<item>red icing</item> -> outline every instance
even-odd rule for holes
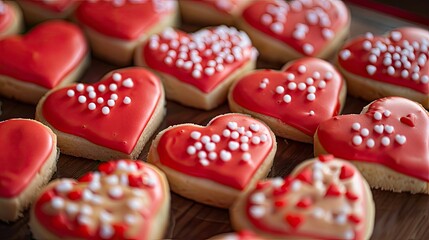
[[[289,191],[285,192],[281,195],[271,195],[264,193],[266,199],[261,205],[265,207],[272,202],[276,208],[275,212],[267,211],[265,214],[271,215],[280,212],[285,214],[283,219],[290,228],[274,227],[264,218],[257,218],[252,216],[249,209],[253,206],[258,206],[260,204],[252,203],[251,196],[256,193],[261,193],[262,189],[255,188],[252,192],[247,193],[246,207],[246,215],[251,224],[259,230],[276,236],[276,238],[288,238],[286,237],[309,239],[327,239],[331,240],[338,239],[333,236],[321,235],[316,235],[318,226],[314,226],[314,232],[310,233],[300,229],[300,225],[304,223],[307,218],[313,218],[311,211],[315,208],[327,208],[326,211],[329,211],[336,207],[327,205],[323,203],[319,203],[320,198],[309,193],[308,196],[301,199],[296,203],[295,207],[285,211],[282,207],[288,207],[286,201],[296,198],[294,197],[295,191]],[[367,202],[373,200],[366,197],[362,176],[359,173],[359,177],[353,180],[353,184],[356,184],[360,190],[360,191],[352,196],[356,202],[352,204],[360,204],[363,206],[361,214],[365,216]],[[362,219],[355,215],[347,216],[349,220],[354,222],[355,226],[353,230],[355,235],[354,239],[358,239],[363,240],[366,226],[365,223],[360,223]],[[280,188],[290,184],[290,182],[295,181],[300,173],[311,170],[313,165],[308,165],[300,169],[300,172],[295,171],[285,179],[285,185],[281,186]],[[272,180],[267,180],[256,183],[259,185],[264,185],[265,188],[269,187],[275,190],[280,189],[274,185]],[[342,165],[357,171],[354,166],[349,163],[342,161]],[[270,221],[278,220],[277,215],[274,219],[274,216]],[[332,196],[327,197],[332,198]]]
[[[213,90],[221,83],[238,69],[253,58],[253,51],[251,43],[246,34],[235,29],[223,26],[214,28],[204,29],[193,34],[189,34],[176,30],[169,30],[152,38],[144,44],[142,56],[147,66],[153,69],[170,75],[185,83],[193,86],[205,93],[209,93]],[[183,39],[187,39],[194,43],[202,46],[201,50],[196,49],[189,51],[185,51],[186,55],[186,59],[180,58],[180,49],[189,47],[189,43],[184,43],[173,50],[177,54],[172,59],[172,64],[165,63],[165,60],[171,47],[166,51],[162,51],[161,47],[164,43],[170,46],[172,42],[182,41]],[[239,55],[241,55],[241,60],[236,60],[228,63],[226,57],[222,58],[221,55],[223,51],[228,51],[232,52],[231,49],[240,46]],[[197,78],[193,76],[193,72],[198,64],[190,57],[193,50],[201,59],[200,66],[202,67],[201,76]],[[204,72],[208,69],[208,61],[216,63],[216,57],[223,59],[221,63],[212,68],[214,71],[213,75],[209,75]],[[209,55],[205,54],[207,49],[213,49],[220,44],[230,44],[230,47],[221,47],[221,52],[217,54],[213,53]],[[192,67],[188,70],[183,66],[178,68],[176,63],[178,59],[183,59],[184,62],[192,63]],[[229,35],[224,41],[218,40],[212,41],[212,37],[218,38],[224,32]],[[177,37],[167,38],[163,35],[177,35]],[[152,44],[157,44],[159,47],[151,47]],[[218,70],[217,68],[220,64],[223,68]],[[229,54],[231,57],[235,55]]]
[[[125,40],[135,40],[141,37],[149,30],[169,15],[174,13],[175,9],[175,2],[167,0],[153,1],[143,1],[140,3],[132,3],[126,0],[122,3],[124,4],[117,5],[109,1],[98,1],[94,2],[90,1],[86,1],[81,4],[76,11],[75,15],[80,22],[94,30],[110,37],[119,38]]]
[[[37,26],[24,36],[13,36],[0,40],[0,75],[5,75],[22,81],[36,84],[46,88],[51,89],[60,84],[63,79],[81,63],[88,51],[85,39],[79,28],[72,24],[62,21],[50,21]]]
[[[169,129],[161,136],[157,149],[161,163],[166,166],[185,174],[214,181],[221,184],[227,185],[233,188],[243,190],[246,186],[259,167],[265,160],[268,154],[272,150],[273,144],[269,129],[264,125],[258,121],[249,117],[238,114],[229,114],[214,118],[207,127],[180,125]],[[254,123],[259,125],[260,129],[257,133],[253,132],[254,136],[258,136],[262,133],[267,135],[267,141],[258,145],[249,142],[249,152],[251,155],[250,163],[243,162],[242,157],[243,151],[239,149],[232,151],[228,149],[228,142],[233,139],[222,136],[222,132],[230,121],[237,122],[239,126],[246,127],[247,131],[249,125]],[[197,131],[204,135],[211,136],[217,133],[221,138],[220,142],[216,143],[215,151],[218,157],[214,160],[207,160],[211,163],[207,166],[203,166],[199,161],[197,154],[191,155],[187,153],[188,146],[193,145],[198,141],[191,138],[190,135],[192,131]],[[227,150],[233,155],[229,161],[225,162],[219,158],[221,150]]]
[[[271,70],[258,70],[240,79],[232,90],[232,97],[237,104],[251,111],[279,119],[284,123],[293,126],[308,135],[313,136],[320,122],[327,120],[339,113],[341,106],[339,100],[340,89],[343,85],[341,76],[331,64],[322,60],[313,58],[305,58],[296,61],[290,66],[279,72]],[[312,86],[316,87],[315,100],[310,102],[307,98],[309,85],[304,91],[297,89],[291,91],[288,87],[289,82],[294,82],[298,85],[306,82],[307,78],[312,77],[315,71],[320,73],[320,80],[314,79],[314,83]],[[264,78],[268,78],[269,82],[264,89],[259,87]],[[307,71],[303,74],[298,73],[298,68],[302,65],[306,66]],[[284,86],[284,93],[280,94],[276,93],[276,86]],[[291,102],[287,103],[282,99],[285,94],[291,95]],[[327,80],[325,76],[326,72],[332,72],[332,80]],[[326,87],[322,89],[318,87],[321,81],[326,81]],[[296,78],[292,81],[287,80],[287,76],[292,73]],[[314,115],[310,115],[310,111],[314,111]]]
[[[405,124],[411,127],[415,127],[416,115],[414,114],[408,114],[407,116],[403,117],[400,118],[400,121]]]
[[[238,10],[239,6],[243,4],[244,2],[245,1],[235,0],[190,0],[193,2],[197,2],[197,3],[206,5],[212,8],[214,8],[218,11],[222,12],[223,13],[227,13],[229,14],[233,12]]]
[[[5,30],[12,24],[15,17],[15,14],[12,8],[7,4],[1,1],[0,2],[0,33]]]
[[[141,134],[145,128],[160,100],[162,92],[162,87],[159,79],[154,75],[148,71],[142,68],[136,67],[116,70],[113,73],[120,73],[123,80],[131,77],[134,87],[128,88],[113,80],[112,73],[107,74],[100,82],[90,85],[85,85],[85,90],[84,94],[88,100],[84,103],[79,103],[78,98],[81,94],[76,89],[76,85],[59,89],[51,93],[46,99],[43,105],[42,113],[47,122],[55,128],[60,131],[81,137],[99,145],[125,153],[130,154],[134,148]],[[102,107],[107,106],[107,103],[113,93],[118,94],[118,99],[115,106],[110,108],[110,112],[107,116],[102,113]],[[88,86],[93,86],[97,95],[94,99],[89,98],[88,92],[86,90]],[[109,91],[109,85],[113,83],[118,84],[118,88],[115,92]],[[96,109],[91,111],[87,108],[90,102],[96,103]],[[75,91],[75,97],[68,97],[67,92],[70,88]],[[101,92],[98,89],[99,84],[104,84],[108,90]],[[126,96],[131,98],[131,104],[123,104],[123,100]],[[105,101],[101,104],[97,103],[97,97],[102,97]]]
[[[22,119],[14,119],[0,122],[0,164],[1,168],[0,181],[0,198],[9,198],[16,197],[30,184],[34,177],[40,170],[43,165],[50,155],[55,146],[51,135],[46,127],[34,121]]]
[[[412,101],[398,97],[388,97],[373,102],[366,113],[358,115],[347,115],[335,117],[323,123],[319,126],[317,135],[320,143],[326,151],[340,158],[381,164],[396,171],[425,181],[429,181],[429,119],[428,112],[424,110],[421,106]],[[352,143],[352,138],[360,133],[351,129],[352,123],[359,123],[361,128],[366,128],[370,131],[369,136],[363,138],[363,143],[357,146]],[[381,135],[374,131],[374,125],[382,125],[380,124],[394,126],[394,131],[390,135],[384,131]],[[400,119],[410,114],[416,115],[414,127],[402,123]],[[375,120],[373,116],[375,112],[382,112],[388,109],[392,114],[388,117],[384,117],[379,121]],[[397,134],[406,136],[406,141],[402,146],[394,139]],[[390,138],[390,144],[386,147],[381,144],[381,138],[386,136]],[[366,140],[372,138],[375,142],[375,146],[371,148],[366,147]]]
[[[92,229],[87,226],[79,224],[76,217],[70,217],[63,208],[56,213],[49,213],[45,210],[50,204],[50,200],[54,197],[66,198],[64,193],[57,194],[54,189],[57,184],[50,184],[44,191],[41,197],[36,200],[34,209],[36,217],[40,224],[57,237],[62,238],[83,238],[91,240],[96,240],[103,239],[99,234],[101,229]],[[135,174],[140,174],[141,177],[150,176],[153,180],[154,187],[142,186],[138,187],[138,189],[147,193],[149,198],[145,198],[146,205],[140,210],[139,214],[143,219],[142,226],[139,226],[140,230],[136,236],[129,236],[126,232],[129,226],[123,221],[112,222],[112,226],[115,230],[113,235],[110,239],[124,239],[125,236],[128,239],[147,239],[149,231],[153,227],[152,221],[156,216],[163,200],[166,196],[163,195],[164,190],[162,181],[157,173],[150,167],[145,166],[144,173],[135,172]],[[88,182],[75,182],[75,188],[88,188]],[[117,200],[117,204],[124,207],[127,206],[127,197],[121,200]],[[107,197],[106,191],[95,193],[102,197]],[[134,161],[128,160],[124,160],[129,164],[134,164]],[[111,211],[110,206],[106,206],[106,211]],[[137,188],[129,187],[131,192]],[[112,173],[111,175],[115,175],[119,177],[119,174]],[[98,220],[98,215],[93,217]],[[51,197],[43,197],[48,194]],[[115,168],[118,161],[115,161]],[[86,204],[95,206],[87,202]],[[95,223],[100,224],[97,220]],[[71,179],[72,182],[76,181]]]
[[[53,0],[55,1],[49,0],[21,0],[23,1],[30,2],[46,10],[53,11],[51,12],[61,13],[67,10],[71,7],[75,6],[79,1],[80,0]]]
[[[389,32],[387,36],[377,36],[372,39],[368,39],[365,37],[358,37],[353,40],[344,46],[343,50],[348,50],[352,53],[349,57],[344,59],[340,56],[342,52],[338,55],[338,62],[344,70],[353,74],[374,80],[400,86],[406,87],[425,94],[429,94],[429,82],[424,83],[420,80],[423,75],[429,76],[429,61],[425,61],[425,65],[419,65],[418,61],[419,57],[424,55],[428,60],[429,56],[429,32],[426,30],[415,28],[408,27],[404,28],[400,28],[392,31],[401,33],[402,37],[399,41],[394,41]],[[384,60],[387,53],[391,55],[395,53],[400,53],[404,49],[403,46],[405,40],[412,44],[415,42],[419,43],[419,50],[413,49],[414,59],[408,58],[411,67],[406,71],[409,71],[408,76],[404,78],[401,74],[402,70],[406,70],[404,62],[400,60],[401,64],[399,68],[395,66],[397,61],[393,60],[391,65],[395,67],[395,72],[392,76],[388,72],[388,65],[384,65]],[[366,50],[362,44],[366,41],[370,41],[372,46],[375,46],[377,41],[385,45],[391,45],[395,47],[402,47],[400,52],[396,51],[392,52],[387,49],[386,51],[381,51],[380,55],[375,62],[370,62],[369,59],[372,50]],[[420,67],[418,72],[419,76],[419,79],[412,79],[412,74],[416,66]],[[368,65],[375,66],[377,70],[371,75],[367,70]],[[422,40],[426,42],[426,49],[422,49]]]
[[[349,17],[348,11],[344,4],[340,1],[332,0],[324,1],[328,3],[329,8],[324,8],[320,0],[309,0],[310,5],[304,5],[301,10],[297,11],[291,6],[297,4],[302,5],[299,3],[305,1],[292,1],[287,3],[282,1],[268,0],[262,0],[258,1],[255,1],[251,4],[243,11],[242,16],[244,21],[256,30],[261,32],[269,37],[276,39],[286,44],[305,56],[316,56],[331,43],[331,38],[325,38],[322,32],[323,29],[330,29],[333,37],[343,30],[348,25]],[[264,16],[271,16],[273,22],[277,22],[274,17],[274,15],[269,13],[272,6],[282,6],[287,9],[285,14],[280,13],[281,17],[285,19],[282,32],[277,33],[272,30],[272,24],[264,24],[262,18]],[[324,12],[324,17],[329,16],[330,25],[324,25],[325,27],[321,27],[319,23],[320,21],[316,24],[308,24],[307,15],[310,10],[315,11],[317,9]],[[308,32],[302,40],[300,40],[294,37],[294,33],[297,24],[306,24],[308,27]],[[303,50],[305,44],[311,44],[314,49],[312,53],[305,53]]]

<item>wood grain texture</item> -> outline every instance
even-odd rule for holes
[[[403,193],[395,193],[372,190],[376,207],[376,220],[372,239],[429,239],[429,196],[420,194],[415,195]],[[197,203],[179,196],[173,193],[172,198],[170,223],[165,238],[182,239],[205,239],[217,234],[232,231],[227,211]],[[313,145],[292,141],[287,139],[277,138],[278,144],[278,149],[270,176],[286,176],[293,168],[306,159],[313,157]],[[352,24],[351,37],[370,31],[376,34],[381,34],[396,27],[411,25],[411,24],[400,20],[350,5],[352,16]],[[185,107],[173,102],[167,101],[167,115],[157,132],[171,125],[190,122],[205,125],[214,117],[220,114],[229,112],[227,103],[209,112]],[[61,155],[58,164],[58,170],[53,178],[78,178],[89,171],[96,170],[99,162],[65,155]],[[0,121],[16,117],[27,118],[34,118],[35,106],[20,103],[0,97],[1,107]],[[28,211],[26,211],[24,217],[13,223],[0,222],[0,239],[31,239],[31,234],[27,225],[28,221]],[[96,82],[106,73],[116,67],[94,59],[90,67],[80,82]],[[368,102],[348,96],[343,113],[359,113]],[[275,65],[259,61],[258,68],[267,68],[280,69],[282,65]],[[144,149],[139,158],[146,159],[149,147],[149,143]],[[182,27],[186,30],[194,30],[196,27]]]

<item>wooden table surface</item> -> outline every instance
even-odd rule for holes
[[[429,195],[418,194],[396,193],[377,190],[372,190],[376,208],[376,215],[375,226],[372,239],[429,239]],[[228,211],[200,204],[172,193],[170,224],[165,238],[182,239],[204,239],[220,233],[233,231],[230,225]],[[277,137],[278,149],[270,176],[286,176],[296,165],[309,158],[313,157],[313,145],[293,141]],[[376,34],[381,34],[396,27],[414,25],[379,13],[349,5],[352,14],[351,37],[370,31]],[[171,125],[190,122],[200,124],[204,124],[217,115],[229,112],[227,103],[210,112],[185,107],[173,102],[167,101],[167,115],[158,131]],[[95,170],[100,162],[65,155],[61,155],[58,161],[58,169],[53,178],[77,178],[90,171]],[[26,211],[24,217],[13,223],[0,222],[0,239],[31,239],[31,233],[27,224],[29,219],[28,211]],[[24,104],[0,97],[1,108],[0,113],[0,120],[4,120],[17,117],[24,118],[34,118],[35,106]],[[81,82],[95,82],[106,73],[116,67],[93,58],[91,66],[81,80]],[[343,113],[358,113],[368,102],[348,96]],[[282,65],[275,65],[259,61],[258,68],[267,68],[280,69]],[[139,158],[145,160],[148,152],[149,144],[147,144]],[[183,27],[188,30],[192,28]]]

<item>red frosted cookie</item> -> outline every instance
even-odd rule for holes
[[[260,0],[254,2],[244,9],[237,23],[240,28],[247,32],[264,59],[272,61],[287,62],[287,61],[305,56],[324,58],[328,58],[344,40],[349,32],[350,18],[348,10],[342,1],[334,0],[294,0],[289,2],[272,0]]]
[[[54,240],[67,239],[162,239],[168,222],[170,206],[170,194],[168,184],[163,173],[152,166],[141,162],[128,160],[121,160],[102,163],[99,167],[99,172],[92,172],[85,175],[78,180],[70,179],[59,179],[49,184],[33,205],[30,214],[30,227],[34,237],[38,239],[50,239]]]
[[[263,239],[252,232],[247,230],[245,230],[235,233],[227,233],[214,236],[209,239],[211,240],[263,240]]]
[[[339,68],[348,82],[349,92],[353,95],[361,97],[367,100],[374,100],[381,97],[392,96],[401,96],[421,103],[425,108],[429,108],[429,31],[423,29],[408,27],[393,30],[383,36],[375,36],[370,33],[356,38],[347,43],[339,53],[337,60]]]
[[[346,87],[341,76],[331,64],[323,60],[314,58],[303,58],[288,64],[280,71],[268,70],[257,70],[250,73],[234,83],[230,90],[228,98],[231,111],[249,114],[260,119],[269,125],[275,134],[279,136],[299,141],[312,143],[315,132],[319,123],[339,114],[344,104],[346,95]]]
[[[135,61],[137,65],[150,67],[159,73],[166,89],[167,98],[177,101],[185,105],[208,110],[213,109],[225,101],[228,89],[234,80],[238,79],[244,74],[254,68],[257,55],[257,50],[253,48],[250,40],[246,34],[232,27],[220,26],[200,30],[192,34],[188,34],[181,31],[168,28],[163,33],[153,36],[144,44],[136,49]]]
[[[22,212],[28,207],[35,198],[35,196],[49,180],[56,169],[56,161],[58,156],[56,142],[57,140],[55,134],[47,127],[37,121],[26,119],[10,119],[0,123],[0,210],[0,220],[7,221],[13,221],[22,216]]]
[[[359,168],[372,187],[399,192],[405,191],[415,193],[424,193],[429,194],[429,113],[420,105],[412,101],[398,97],[388,97],[373,102],[363,109],[362,113],[358,115],[347,115],[335,117],[327,121],[321,123],[315,135],[315,154],[330,153],[342,158],[350,160]]]
[[[21,10],[19,8],[15,3],[11,2],[4,2],[0,0],[0,39],[10,35],[13,35],[18,33],[22,31],[23,27]]]
[[[36,112],[36,118],[51,127],[58,136],[59,147],[63,153],[75,156],[98,160],[105,160],[123,158],[136,159],[146,143],[162,121],[165,114],[165,107],[164,92],[159,78],[143,68],[135,67],[115,70],[105,75],[102,80],[94,84],[77,84],[51,91],[40,100]]]
[[[234,20],[238,17],[242,10],[251,0],[188,0],[184,1],[179,1],[182,20],[183,19],[185,22],[200,25],[221,25],[219,24],[234,25]]]
[[[241,195],[230,211],[231,221],[235,230],[249,229],[260,235],[269,239],[347,239],[362,240],[369,239],[372,233],[375,215],[375,210],[371,192],[367,183],[356,168],[352,164],[329,155],[325,155],[318,158],[303,162],[294,169],[291,174],[284,179],[276,178],[258,182],[254,189]]]
[[[26,23],[31,25],[42,22],[47,20],[58,19],[65,19],[69,17],[80,3],[80,0],[17,0],[23,10],[24,16]]]
[[[0,41],[0,94],[7,97],[14,98],[21,101],[35,104],[48,90],[74,82],[78,79],[88,64],[88,51],[85,39],[80,29],[73,24],[62,21],[50,21],[45,23],[38,25],[25,35],[21,36],[16,35],[7,37]]]
[[[132,61],[134,51],[137,45],[144,41],[151,35],[162,31],[164,28],[175,25],[177,16],[177,10],[176,1],[169,0],[143,1],[124,0],[122,1],[87,1],[82,3],[75,12],[75,19],[82,25],[89,40],[93,53],[98,57],[115,64],[120,65],[130,65]]]
[[[225,114],[215,118],[205,127],[192,124],[184,124],[173,126],[159,133],[151,146],[148,161],[159,167],[166,175],[174,192],[193,200],[218,207],[227,208],[234,202],[240,192],[245,191],[257,181],[267,175],[270,170],[277,147],[275,136],[268,127],[259,121],[245,115],[237,114]]]

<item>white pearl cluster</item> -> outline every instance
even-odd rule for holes
[[[353,136],[352,141],[353,145],[358,146],[362,145],[365,141],[365,146],[368,148],[375,148],[376,142],[374,138],[378,137],[382,146],[387,147],[394,141],[398,144],[401,145],[405,144],[407,138],[403,135],[399,134],[392,135],[395,131],[395,127],[388,124],[374,124],[373,128],[371,129],[361,127],[361,123],[356,122],[352,124],[351,128],[353,132],[357,132],[359,134]],[[388,110],[384,110],[383,112],[379,111],[375,111],[372,118],[376,121],[380,121],[384,118],[388,118],[392,113]],[[373,131],[375,137],[369,137],[371,130]]]
[[[130,78],[123,79],[122,75],[119,73],[114,73],[112,76],[113,82],[107,86],[104,84],[99,84],[96,90],[93,85],[85,85],[81,83],[76,85],[75,89],[71,89],[67,90],[67,96],[71,98],[77,97],[77,101],[81,104],[87,104],[87,108],[92,111],[96,110],[97,108],[101,109],[101,113],[104,115],[108,115],[114,106],[118,105],[117,101],[119,100],[119,92],[118,92],[121,87],[126,88],[134,88],[134,81]],[[128,96],[124,96],[121,103],[127,105],[131,103],[131,98]],[[99,96],[96,94],[107,94],[111,93],[108,99]]]
[[[424,71],[429,55],[429,39],[422,38],[418,41],[411,42],[403,38],[402,33],[398,31],[392,31],[389,38],[374,40],[374,36],[371,34],[366,34],[366,39],[362,44],[362,49],[368,52],[368,64],[366,68],[367,73],[372,76],[377,72],[380,72],[386,75],[414,81],[415,83],[428,84],[429,82],[429,73]],[[352,54],[349,49],[345,49],[340,52],[340,58],[345,61],[349,59]]]
[[[198,157],[200,165],[206,166],[210,165],[211,161],[214,161],[218,159],[224,162],[229,162],[232,158],[235,151],[241,154],[241,161],[248,163],[251,161],[252,157],[249,151],[252,145],[259,145],[265,143],[268,139],[269,136],[265,133],[260,133],[261,126],[259,124],[255,123],[250,124],[247,128],[243,126],[238,126],[237,122],[228,122],[227,127],[223,130],[221,135],[216,134],[210,135],[202,135],[202,133],[198,131],[192,131],[189,136],[196,142],[192,145],[188,146],[186,150],[189,155],[195,155]],[[227,147],[224,149],[218,149],[218,143],[222,141],[228,141]]]
[[[307,40],[307,35],[311,29],[312,26],[317,26],[321,28],[321,34],[325,40],[331,40],[334,36],[334,31],[331,29],[332,21],[327,11],[331,9],[332,7],[330,2],[326,0],[296,0],[289,3],[282,1],[277,1],[274,3],[267,6],[263,15],[262,15],[260,20],[262,24],[269,27],[272,32],[278,35],[282,35],[286,31],[288,12],[301,12],[305,11],[305,21],[295,24],[292,36],[295,40],[302,41]],[[302,47],[302,51],[307,55],[312,55],[314,52],[314,46],[308,42],[303,42]]]
[[[189,36],[180,36],[173,28],[167,28],[164,32],[159,35],[155,35],[150,38],[149,45],[150,49],[158,51],[162,54],[164,63],[169,66],[174,66],[189,73],[191,78],[199,79],[205,76],[209,77],[218,72],[222,72],[228,64],[247,59],[256,57],[257,51],[253,48],[250,40],[247,34],[232,27],[221,26],[211,29],[204,29]]]
[[[309,210],[305,209],[303,214],[307,214],[314,218],[324,221],[330,219],[334,220],[332,224],[343,225],[351,224],[347,218],[351,213],[356,214],[356,208],[360,208],[353,201],[349,201],[345,198],[341,197],[336,199],[331,196],[325,198],[328,188],[331,183],[335,183],[340,192],[346,193],[347,189],[346,184],[339,179],[340,164],[336,161],[327,163],[316,160],[307,168],[311,171],[312,179],[312,184],[304,183],[298,179],[294,179],[289,186],[290,191],[285,192],[284,197],[277,195],[273,195],[274,190],[281,188],[284,183],[283,178],[275,178],[269,181],[269,185],[260,190],[256,190],[248,196],[249,204],[249,213],[252,218],[263,220],[266,216],[273,219],[278,219],[278,217],[284,217],[284,213],[299,211],[297,204],[299,201],[307,196],[321,196],[314,198],[316,202],[313,202]],[[345,229],[343,233],[345,239],[353,239],[354,235],[354,231],[350,229]],[[280,209],[275,205],[275,201],[285,200],[286,204]],[[325,184],[324,179],[329,179]]]
[[[333,79],[333,73],[329,71],[325,72],[324,74],[318,71],[315,71],[311,73],[307,73],[307,67],[304,65],[299,65],[295,73],[290,71],[285,74],[285,78],[284,85],[279,85],[275,86],[274,91],[274,95],[282,95],[282,99],[285,104],[290,104],[293,100],[291,93],[301,93],[305,94],[308,102],[314,102],[316,99],[316,92],[323,89],[327,87],[328,82]],[[258,88],[264,90],[270,83],[269,78],[265,77],[261,80]],[[303,74],[309,75],[308,76],[305,81],[298,83],[295,81],[297,77],[302,77]],[[309,113],[310,117],[316,113],[312,110]]]
[[[127,2],[127,1],[132,4],[145,4],[151,2],[152,2],[153,6],[153,10],[158,13],[160,13],[170,11],[175,8],[175,2],[170,0],[112,0],[112,5],[116,7],[120,7],[124,6]],[[89,0],[89,2],[97,2],[101,0],[99,0]],[[43,0],[51,2],[53,0]]]
[[[153,176],[143,170],[139,170],[135,163],[120,160],[117,164],[113,173],[108,174],[97,172],[93,172],[91,182],[87,183],[74,183],[70,180],[66,179],[62,180],[54,187],[59,196],[54,197],[48,203],[57,214],[64,211],[72,220],[75,216],[79,224],[90,226],[100,226],[100,237],[107,239],[113,236],[115,232],[113,226],[115,218],[122,217],[124,222],[130,225],[137,223],[137,219],[141,219],[140,214],[135,213],[145,207],[147,195],[143,190],[129,186],[128,174],[132,174],[135,176],[141,176],[143,184],[148,187],[153,187],[155,180]],[[124,212],[114,211],[111,213],[105,210],[102,206],[112,206],[112,204],[106,204],[113,201],[123,201],[124,206],[127,206],[128,210]],[[82,191],[82,196],[80,200],[68,200],[67,194],[74,190],[75,186]],[[123,205],[116,205],[122,207]]]

